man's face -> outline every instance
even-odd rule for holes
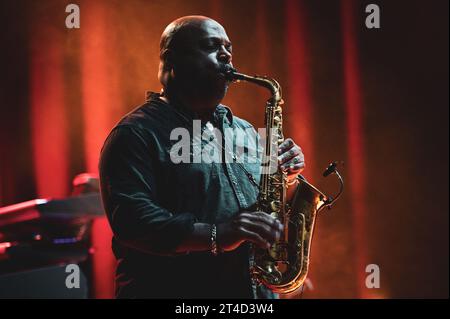
[[[232,54],[232,50],[231,43],[223,27],[213,20],[205,20],[185,30],[180,46],[175,55],[175,64],[174,68],[176,81],[183,81],[184,86],[189,88],[194,91],[222,99],[227,91],[228,83],[220,72],[221,67],[225,64],[231,64]]]

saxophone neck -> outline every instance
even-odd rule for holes
[[[273,104],[282,104],[282,98],[281,87],[280,85],[275,79],[263,76],[251,76],[239,73],[236,73],[236,76],[237,80],[241,80],[253,83],[269,90],[271,95],[270,101],[272,105]]]
[[[225,68],[223,72],[227,79],[233,82],[246,81],[268,89],[270,91],[271,97],[268,101],[272,104],[282,104],[282,96],[281,87],[279,83],[275,79],[263,76],[257,76],[259,75],[252,76],[237,72],[238,71],[230,66]]]

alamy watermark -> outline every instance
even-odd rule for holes
[[[365,284],[366,288],[373,289],[375,288],[378,289],[380,288],[380,267],[376,264],[370,264],[366,266],[365,271],[365,272],[369,274],[366,276]]]
[[[380,29],[380,7],[376,4],[368,4],[365,9],[365,13],[369,13],[365,20],[365,24],[368,29]],[[80,28],[80,7],[76,4],[68,4],[65,9],[65,13],[69,13],[66,18],[65,24],[68,29]]]
[[[68,29],[72,29],[76,28],[76,29],[80,28],[80,9],[78,5],[76,4],[68,4],[65,9],[65,13],[69,13],[66,18],[65,23],[65,24]]]
[[[366,13],[370,13],[367,16],[365,20],[365,24],[368,29],[380,29],[380,7],[376,4],[370,4],[366,6],[365,11]]]
[[[67,278],[66,276],[65,284],[68,289],[79,288],[80,288],[80,269],[78,265],[76,264],[68,264],[65,269],[65,272],[68,273]]]
[[[172,130],[170,134],[170,139],[173,143],[170,149],[170,158],[172,162],[176,164],[183,163],[203,163],[207,164],[216,163],[236,163],[257,164],[261,164],[261,174],[271,174],[276,172],[278,168],[278,133],[277,128],[269,129],[269,134],[266,134],[267,129],[261,128],[256,131],[253,127],[245,128],[224,128],[223,132],[217,128],[207,125],[202,128],[201,120],[193,120],[192,130],[183,127],[179,127]],[[270,150],[266,155],[266,149]],[[269,136],[268,140],[265,136]]]

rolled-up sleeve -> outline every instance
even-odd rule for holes
[[[175,254],[175,250],[193,230],[196,219],[194,215],[188,212],[176,214],[160,206],[158,199],[158,191],[156,173],[158,171],[156,149],[152,148],[150,141],[139,128],[131,126],[118,126],[109,135],[102,149],[99,166],[102,197],[105,210],[116,240],[127,247],[154,254],[167,255]]]

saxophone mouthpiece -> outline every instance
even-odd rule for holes
[[[234,74],[235,73],[238,71],[230,65],[229,64],[225,64],[220,67],[220,73],[222,73],[228,81],[232,81],[231,82],[236,80]]]

